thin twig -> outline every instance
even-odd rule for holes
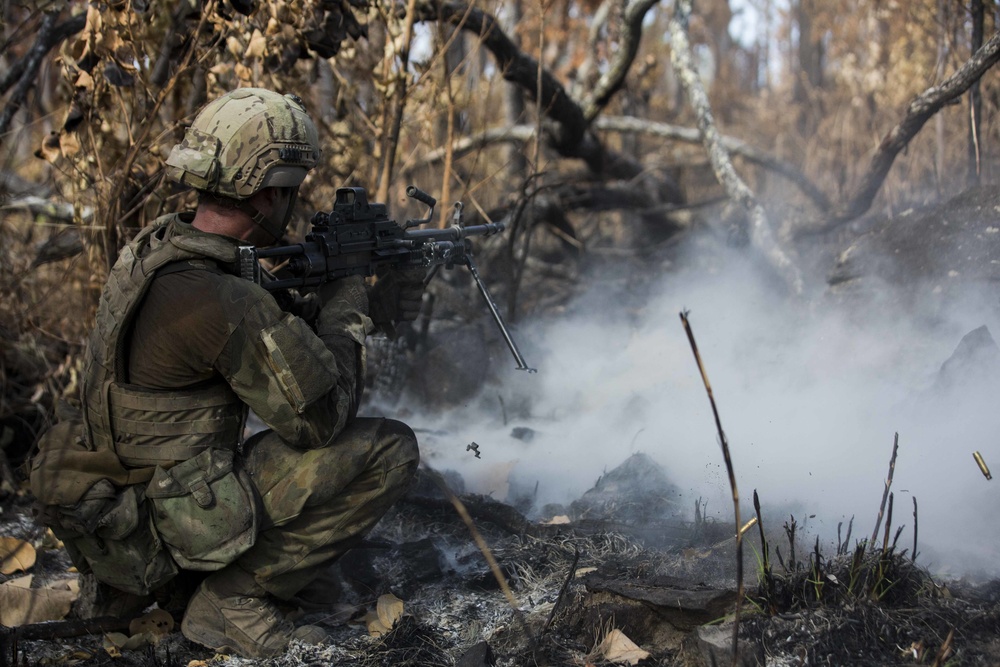
[[[917,499],[912,496],[913,506],[914,529],[913,534],[913,547],[911,561],[915,562],[917,555],[918,522],[918,514]]]
[[[940,667],[943,663],[950,655],[952,651],[952,645],[954,637],[954,629],[951,629],[948,634],[945,641],[942,645],[940,650],[937,655],[932,667]]]
[[[154,119],[178,81],[189,66],[198,45],[197,36],[201,34],[203,27],[208,21],[208,16],[215,10],[216,0],[206,0],[198,24],[192,34],[191,42],[175,74],[159,93],[152,107],[146,114],[147,122],[142,125],[136,138],[127,151],[118,174],[118,178],[112,189],[111,195],[107,203],[108,211],[105,233],[105,258],[109,268],[113,265],[118,251],[118,240],[117,229],[121,219],[121,199],[124,189],[130,178],[132,167],[146,146],[146,141],[152,129]]]
[[[574,558],[570,568],[566,579],[561,588],[551,611],[539,635],[544,636],[548,630],[565,596],[567,590],[576,573],[580,554],[578,548],[575,549]]]
[[[755,511],[758,521],[758,525],[761,543],[763,567],[767,576],[770,577],[770,569],[769,546],[766,539],[762,518],[761,508],[756,488],[753,493],[753,502]]]
[[[883,538],[883,546],[882,551],[883,555],[888,551],[889,545],[889,536],[892,519],[892,515],[894,499],[894,494],[890,492],[889,496],[886,516],[886,520]]]
[[[898,432],[894,437],[894,441],[892,453],[889,466],[888,476],[885,482],[885,486],[876,524],[870,541],[870,545],[874,546],[883,517],[886,506],[893,477],[898,448]]]
[[[727,439],[724,432],[709,380],[699,353],[686,311],[681,311],[680,317],[706,390],[711,406],[728,474],[734,505],[736,541],[737,594],[734,616],[734,622],[732,642],[732,663],[734,667],[738,664],[738,637],[741,606],[744,593],[741,520],[737,484]]]

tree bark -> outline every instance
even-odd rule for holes
[[[758,203],[754,194],[735,171],[715,124],[708,98],[694,66],[687,34],[687,26],[691,10],[691,0],[676,0],[674,13],[669,24],[672,64],[697,116],[698,127],[716,177],[731,199],[748,213],[750,224],[750,239],[794,295],[803,292],[803,281],[798,268],[777,241],[763,207]]]
[[[968,184],[971,188],[980,184],[980,157],[982,153],[980,128],[980,124],[982,104],[979,81],[977,80],[971,86],[969,92],[969,128],[968,159],[969,163]],[[982,47],[984,35],[984,3],[980,0],[972,0],[971,7],[972,28],[971,49],[974,54]]]

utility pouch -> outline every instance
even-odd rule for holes
[[[120,590],[138,595],[144,595],[165,584],[177,574],[177,568],[158,536],[139,486],[131,486],[119,493],[113,505],[98,521],[95,531],[90,534],[70,534],[62,536],[75,561],[81,555],[88,568],[98,580]],[[85,494],[83,502],[88,502]]]
[[[155,526],[174,559],[183,569],[207,571],[220,569],[247,551],[255,542],[260,522],[257,494],[249,475],[234,463],[234,451],[211,448],[190,459],[167,469],[158,466],[146,489],[146,497],[153,503]]]

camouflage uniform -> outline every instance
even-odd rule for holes
[[[160,390],[173,390],[221,380],[272,430],[254,436],[243,447],[242,461],[260,497],[263,511],[256,543],[237,560],[269,592],[281,598],[291,597],[315,575],[315,569],[340,555],[372,527],[403,490],[417,463],[415,439],[406,425],[391,420],[355,418],[364,372],[364,341],[372,326],[370,319],[343,300],[324,305],[313,333],[300,318],[282,312],[267,291],[206,261],[202,267],[168,273],[154,280],[136,317],[129,352],[129,382]],[[173,215],[166,221],[167,235],[197,240],[208,236]],[[235,449],[237,442],[221,443]]]
[[[294,634],[266,597],[290,598],[313,579],[321,568],[355,545],[404,491],[419,461],[413,431],[398,421],[356,417],[363,388],[366,336],[374,330],[363,280],[344,278],[320,289],[321,309],[313,325],[282,310],[268,291],[240,276],[238,240],[194,228],[191,214],[176,214],[159,219],[122,250],[103,292],[89,346],[82,392],[82,425],[55,429],[41,440],[31,475],[32,491],[82,571],[92,570],[99,580],[140,595],[164,584],[181,569],[212,571],[189,604],[182,627],[186,636],[209,647],[255,656],[275,655]],[[276,239],[283,235],[297,188],[320,154],[315,128],[296,99],[257,89],[240,89],[207,105],[167,160],[169,177],[224,199]],[[250,200],[262,188],[292,189],[284,220],[258,210]],[[253,411],[269,429],[241,442],[248,409]]]

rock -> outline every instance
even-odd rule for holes
[[[948,391],[964,387],[981,388],[984,384],[988,386],[1000,384],[1000,348],[991,335],[987,327],[983,325],[968,333],[962,338],[953,354],[942,365],[935,383],[935,389]]]
[[[454,667],[494,667],[496,664],[496,658],[491,648],[487,642],[482,641],[469,648],[456,662]]]
[[[613,572],[603,568],[585,576],[584,583],[594,599],[630,604],[637,603],[647,610],[653,610],[656,616],[680,630],[689,630],[727,614],[737,595],[732,590],[713,588],[663,576],[646,577],[641,579],[628,572]],[[627,633],[635,639],[639,634],[631,632]]]
[[[679,502],[680,490],[669,481],[663,468],[644,453],[636,453],[616,468],[602,476],[592,488],[570,505],[570,514],[575,521],[593,519],[612,520],[630,525],[643,525],[680,514]]]

